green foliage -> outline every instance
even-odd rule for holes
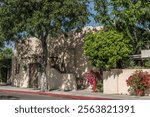
[[[82,90],[86,88],[87,88],[86,83],[86,79],[82,77],[80,78],[75,79],[77,80],[77,89]]]
[[[6,49],[0,50],[0,69],[3,68],[10,68],[11,66],[11,59],[13,55],[12,49],[8,48],[4,48]]]
[[[107,26],[112,27],[128,36],[131,40],[131,42],[134,47],[134,53],[132,54],[140,53],[141,49],[146,48],[145,44],[146,45],[150,43],[150,31],[149,33],[150,27],[150,1],[148,0],[94,0],[95,6],[96,11],[98,12],[95,17],[99,23],[105,26]]]
[[[132,60],[127,60],[128,64],[127,62],[127,67],[133,68],[135,66],[135,62]]]
[[[150,59],[148,59],[145,63],[144,65],[146,68],[150,68]]]
[[[87,0],[37,0],[3,0],[0,9],[0,39],[9,39],[13,40],[20,39],[23,35],[35,36],[41,39],[45,36],[47,37],[48,34],[52,34],[57,33],[69,31],[73,29],[78,29],[84,26],[87,22],[89,13],[87,9]]]
[[[138,69],[139,67],[139,69],[143,67],[136,65],[136,62],[131,58],[127,58],[129,57],[125,58],[122,60],[122,64],[123,68],[127,68],[131,69],[135,68],[133,69]]]
[[[103,92],[103,80],[99,80],[97,83],[97,91],[99,92]]]
[[[0,42],[7,41],[14,41],[18,43],[19,39],[30,37],[36,37],[41,40],[43,52],[42,55],[43,58],[41,64],[42,62],[42,67],[43,71],[46,71],[48,53],[47,44],[47,39],[52,39],[48,37],[51,36],[57,36],[58,34],[67,32],[73,30],[80,30],[88,21],[89,12],[87,7],[88,5],[88,0],[2,0],[0,6]]]
[[[130,40],[124,36],[125,35],[121,33],[114,30],[110,30],[108,31],[100,31],[97,33],[93,33],[88,36],[85,41],[84,48],[85,55],[87,56],[90,63],[98,68],[106,69],[115,68],[117,67],[117,63],[124,57],[128,56],[132,51],[132,47],[130,43]]]
[[[109,2],[106,0],[94,0],[95,5],[95,9],[98,13],[97,15],[96,13],[95,20],[97,21],[101,23],[101,24],[108,25],[110,24],[109,7]]]
[[[5,49],[0,50],[0,79],[1,81],[6,82],[7,77],[7,73],[8,69],[12,68],[11,67],[11,59],[13,55],[12,49],[8,48],[3,48]]]
[[[5,59],[11,59],[13,54],[13,53],[12,49],[8,48],[4,48],[3,50],[0,50],[0,60]]]

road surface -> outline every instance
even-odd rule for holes
[[[42,95],[28,94],[17,93],[13,93],[9,92],[10,93],[4,92],[0,92],[0,100],[72,100],[68,98],[58,97],[53,97]]]

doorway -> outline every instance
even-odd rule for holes
[[[41,64],[37,63],[32,63],[30,64],[29,65],[29,88],[38,88],[38,83],[39,85],[38,81],[39,77],[39,65]]]

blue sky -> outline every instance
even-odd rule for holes
[[[90,23],[85,26],[98,26],[99,24],[95,22],[94,18],[90,16],[89,19],[90,17]],[[94,14],[96,14],[96,11],[94,9],[94,5],[93,1],[91,1],[89,6],[91,7],[89,8],[91,13]]]

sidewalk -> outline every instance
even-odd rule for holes
[[[67,98],[77,99],[94,100],[150,100],[150,96],[141,96],[143,97],[136,96],[122,95],[108,94],[104,94],[97,92],[92,92],[88,90],[84,90],[70,91],[66,92],[57,90],[53,90],[48,92],[40,92],[40,90],[35,90],[31,88],[21,88],[9,86],[0,86],[0,92],[9,92],[29,94],[42,95],[50,96],[57,97],[55,96]]]

